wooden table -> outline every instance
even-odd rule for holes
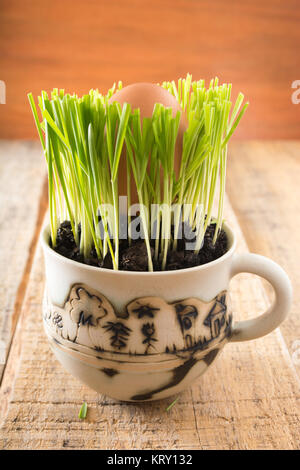
[[[246,343],[235,343],[228,345],[215,365],[189,389],[179,395],[179,399],[169,412],[165,410],[174,398],[146,404],[126,404],[118,403],[89,389],[67,373],[55,359],[48,346],[41,324],[41,303],[44,284],[43,262],[38,238],[47,205],[47,187],[45,181],[45,166],[38,143],[0,142],[0,196],[1,212],[0,235],[1,264],[0,279],[0,356],[2,381],[0,391],[0,448],[11,449],[271,449],[295,449],[300,447],[300,379],[300,279],[298,273],[299,258],[300,142],[232,142],[230,149],[226,209],[226,217],[238,232],[240,251],[250,250],[271,257],[286,269],[293,282],[295,296],[291,314],[279,329],[262,339]],[[231,282],[232,301],[235,318],[246,318],[262,312],[270,302],[272,294],[268,286],[255,276],[242,274]],[[78,420],[78,411],[84,400],[88,403],[87,420]]]

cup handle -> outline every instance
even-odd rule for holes
[[[252,340],[263,336],[269,333],[281,324],[286,317],[291,306],[292,298],[292,288],[291,283],[286,273],[278,264],[263,256],[255,254],[248,253],[244,254],[238,254],[234,256],[231,271],[231,278],[239,273],[246,272],[258,275],[269,281],[273,288],[275,293],[275,299],[272,305],[267,311],[256,318],[245,321],[240,321],[233,324],[232,336],[230,340],[235,342]]]

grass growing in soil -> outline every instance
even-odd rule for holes
[[[211,81],[207,89],[203,80],[193,82],[191,75],[176,82],[165,82],[161,85],[176,97],[188,119],[188,127],[184,135],[179,173],[176,177],[174,169],[175,147],[180,121],[180,112],[173,118],[172,109],[156,103],[151,117],[140,120],[140,109],[131,109],[130,104],[108,103],[109,99],[117,89],[122,89],[122,83],[115,85],[104,96],[96,89],[81,97],[55,89],[48,95],[44,90],[38,98],[41,121],[32,94],[28,96],[48,167],[51,244],[56,248],[58,228],[64,220],[70,221],[74,241],[83,259],[89,259],[93,250],[100,264],[110,254],[113,269],[119,269],[120,224],[119,189],[118,185],[120,158],[126,158],[127,170],[127,215],[130,207],[130,187],[133,180],[140,206],[140,217],[149,270],[153,271],[153,265],[159,265],[162,271],[166,268],[168,254],[178,250],[182,224],[188,225],[194,232],[196,242],[194,248],[196,255],[201,250],[205,233],[212,221],[212,213],[214,202],[218,206],[213,242],[217,241],[222,225],[228,143],[249,103],[243,104],[243,96],[240,92],[233,107],[231,100],[231,84],[219,84],[217,78]],[[131,234],[128,228],[128,243],[131,244]],[[151,237],[154,231],[156,235],[154,246]],[[150,210],[154,203],[159,210]],[[129,227],[132,218],[128,215]]]

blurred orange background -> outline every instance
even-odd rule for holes
[[[81,95],[93,87],[105,92],[115,81],[122,80],[124,85],[140,81],[158,82],[184,77],[189,71],[195,79],[209,79],[217,75],[222,82],[233,82],[234,97],[241,90],[250,102],[250,106],[236,133],[237,138],[295,139],[300,138],[300,105],[291,104],[292,82],[300,78],[300,0],[207,1],[195,0],[83,0],[0,0],[0,79],[6,83],[6,105],[0,105],[0,138],[37,138],[26,94],[31,90],[36,97],[42,89],[49,91],[55,86]]]

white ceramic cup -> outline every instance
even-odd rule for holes
[[[45,258],[46,284],[44,307],[44,326],[54,353],[68,371],[96,390],[117,399],[128,401],[141,401],[159,399],[181,391],[204,372],[217,356],[224,345],[229,341],[242,341],[254,339],[267,334],[276,328],[285,318],[290,308],[292,296],[291,284],[286,274],[280,266],[267,258],[254,254],[236,254],[236,240],[233,231],[225,223],[223,227],[227,234],[229,245],[228,251],[221,257],[207,264],[182,270],[159,272],[139,272],[117,271],[90,266],[67,259],[49,247],[49,227],[44,228],[41,239]],[[265,313],[251,320],[233,323],[227,295],[230,279],[241,271],[257,274],[271,283],[275,293],[274,303]]]

